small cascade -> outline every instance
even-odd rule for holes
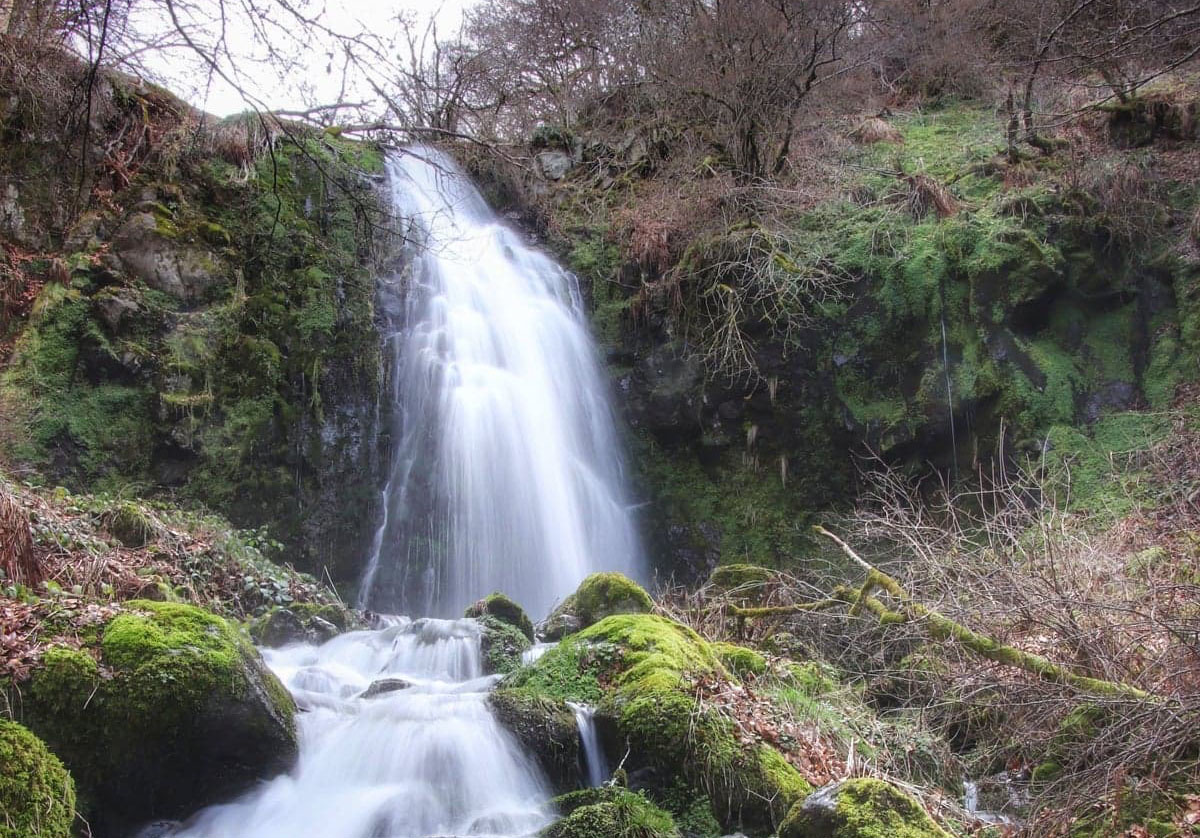
[[[389,156],[387,162],[393,207],[405,225],[409,271],[379,280],[379,305],[385,329],[390,389],[384,396],[394,450],[383,501],[384,512],[361,588],[359,605],[377,611],[453,616],[481,596],[500,589],[539,617],[595,570],[614,570],[642,577],[641,554],[624,485],[620,447],[602,369],[587,327],[576,279],[504,224],[449,156],[418,146]]]
[[[587,786],[596,788],[608,780],[611,773],[600,741],[594,719],[594,709],[586,705],[568,702],[573,711],[579,732],[585,760]]]
[[[268,664],[293,694],[299,707],[300,758],[294,770],[269,782],[239,801],[206,809],[173,834],[171,838],[416,838],[420,836],[511,837],[531,835],[553,820],[546,806],[550,793],[540,769],[492,715],[485,700],[497,677],[481,675],[480,626],[474,621],[394,618],[384,629],[344,634],[320,646],[298,645],[263,652]]]

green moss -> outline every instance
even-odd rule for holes
[[[569,793],[553,800],[553,804],[565,816],[538,834],[544,838],[678,838],[680,833],[670,814],[659,808],[642,795],[619,788],[598,788]]]
[[[585,628],[607,617],[618,614],[647,613],[653,609],[653,602],[644,589],[620,573],[612,572],[593,573],[583,580],[574,594],[575,613]]]
[[[477,618],[483,629],[481,640],[481,650],[485,672],[489,674],[506,674],[517,670],[521,665],[523,652],[531,646],[531,640],[521,629],[490,614],[486,614]]]
[[[158,812],[179,812],[208,795],[225,793],[261,761],[264,766],[288,759],[295,751],[294,703],[285,689],[263,665],[248,640],[224,619],[191,605],[136,600],[125,604],[126,610],[109,621],[100,634],[98,651],[103,668],[86,652],[60,647],[48,649],[28,688],[24,721],[50,744],[72,770],[89,819],[98,818],[108,826]],[[214,775],[203,775],[205,759],[209,760],[220,730],[237,737],[245,762]],[[194,787],[196,770],[202,774],[206,787]]]
[[[1051,760],[1040,762],[1031,773],[1031,781],[1035,784],[1044,784],[1053,782],[1061,778],[1064,772],[1062,766],[1058,762]]]
[[[124,546],[135,548],[144,546],[155,537],[155,527],[153,521],[140,506],[133,502],[125,501],[115,505],[104,514],[103,518],[106,529]]]
[[[948,834],[938,826],[917,801],[891,784],[872,778],[859,778],[840,782],[833,790],[832,806],[825,805],[817,806],[810,800],[795,806],[780,827],[779,838],[949,838]]]
[[[713,643],[712,650],[728,670],[741,677],[763,674],[767,668],[767,661],[762,655],[752,649],[728,643]]]
[[[729,677],[714,648],[690,629],[661,616],[638,614],[611,616],[562,641],[533,664],[507,678],[502,686],[562,698],[587,701],[597,706],[599,714],[615,720],[618,732],[632,747],[631,764],[652,766],[665,777],[683,777],[692,792],[684,795],[663,788],[680,810],[691,807],[702,796],[711,800],[718,819],[724,827],[767,831],[782,818],[791,802],[808,786],[779,753],[764,745],[747,746],[739,742],[733,722],[710,706],[697,703],[692,685],[696,679]]]
[[[534,631],[532,622],[521,607],[509,597],[498,591],[481,599],[469,607],[465,612],[464,617],[478,617],[489,615],[518,629],[531,641],[534,639]]]
[[[749,593],[764,586],[771,579],[771,570],[756,565],[741,563],[718,565],[711,573],[708,581],[710,585],[722,592],[736,591],[740,593]]]
[[[43,742],[22,726],[10,720],[0,719],[0,795],[0,838],[70,838],[75,817],[75,792],[73,780],[57,757],[48,750]]]
[[[1062,425],[1051,428],[1048,437],[1047,467],[1052,477],[1065,489],[1061,500],[1073,511],[1085,511],[1109,520],[1121,517],[1146,500],[1147,488],[1144,469],[1135,462],[1134,455],[1150,448],[1164,437],[1169,429],[1169,418],[1161,414],[1124,412],[1105,415],[1089,429],[1081,430]]]

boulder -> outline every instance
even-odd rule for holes
[[[584,627],[592,625],[607,617],[620,614],[638,614],[649,613],[653,608],[653,602],[645,590],[636,583],[618,572],[594,573],[584,579],[573,596],[576,613]]]
[[[361,695],[362,698],[368,699],[406,689],[412,686],[410,682],[399,678],[385,678],[374,681]]]
[[[157,214],[150,212],[136,212],[116,232],[112,243],[111,258],[117,264],[111,265],[144,282],[150,287],[188,302],[199,302],[213,286],[223,281],[214,256],[210,253],[172,240],[170,222],[161,222]]]
[[[75,788],[71,777],[58,758],[48,750],[44,742],[23,726],[10,720],[0,719],[0,833],[0,838],[70,838],[75,817]]]
[[[489,614],[476,618],[482,629],[480,641],[484,673],[489,674],[507,674],[521,667],[523,653],[533,645],[529,638],[520,628]]]
[[[892,838],[949,838],[948,834],[935,823],[918,801],[892,784],[873,778],[857,778],[841,781],[825,786],[794,806],[778,830],[779,838],[878,838],[883,835]]]
[[[294,643],[310,643],[316,645],[323,643],[343,632],[357,627],[359,621],[354,613],[337,604],[295,603],[289,606],[275,606],[249,624],[249,632],[253,640],[262,647],[275,648]]]
[[[549,150],[538,153],[535,158],[536,167],[541,176],[549,180],[562,180],[570,171],[573,165],[572,156],[565,151]]]
[[[464,616],[470,618],[476,618],[488,615],[492,616],[519,629],[531,642],[534,638],[534,628],[532,622],[522,608],[510,598],[502,593],[496,592],[477,601],[465,611]]]
[[[24,689],[23,719],[65,763],[77,783],[85,815],[96,838],[116,838],[149,821],[185,817],[200,807],[233,797],[261,779],[288,770],[297,755],[295,706],[288,692],[263,663],[255,648],[229,622],[200,608],[184,604],[136,600],[103,627],[94,651],[55,646],[45,653],[42,666]]]
[[[661,801],[671,800],[672,811],[708,814],[724,829],[769,832],[784,818],[793,803],[808,794],[812,788],[773,746],[740,738],[732,719],[696,698],[695,681],[733,680],[711,645],[686,626],[658,615],[617,613],[566,638],[531,665],[520,668],[502,682],[501,687],[547,698],[584,702],[593,706],[602,737],[629,754],[623,759],[631,783]]]

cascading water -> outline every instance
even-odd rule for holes
[[[584,321],[578,290],[572,276],[504,225],[449,157],[417,147],[388,158],[391,194],[398,215],[407,220],[411,271],[380,284],[381,305],[390,335],[393,460],[384,497],[385,512],[362,585],[360,605],[380,611],[455,616],[475,598],[503,590],[535,615],[543,615],[593,570],[616,570],[640,577],[640,551],[622,485],[620,449],[601,371]]]
[[[594,709],[586,705],[567,702],[573,711],[580,736],[586,771],[587,786],[594,788],[599,786],[608,780],[610,773],[606,757],[600,741],[594,718]]]
[[[540,616],[592,570],[611,569],[639,576],[640,553],[623,492],[618,444],[601,374],[581,314],[579,295],[572,277],[502,224],[450,159],[420,147],[388,159],[393,201],[400,216],[409,220],[411,273],[381,281],[379,297],[389,335],[394,457],[360,603],[375,610],[452,616],[480,595],[502,589]],[[428,836],[529,836],[551,821],[548,788],[540,770],[492,716],[485,699],[496,678],[481,676],[480,626],[475,620],[385,618],[386,628],[342,635],[321,646],[297,645],[264,654],[299,704],[300,759],[295,769],[236,802],[208,808],[171,834],[177,838],[424,838]],[[577,709],[591,784],[602,782],[608,771],[586,707]]]
[[[298,645],[264,653],[268,663],[292,692],[304,712],[299,716],[300,760],[292,773],[275,779],[242,800],[204,810],[171,838],[417,838],[421,836],[527,836],[551,821],[546,805],[550,793],[539,769],[491,715],[485,697],[497,677],[481,676],[480,628],[474,620],[399,620],[383,630],[347,633],[319,647]]]

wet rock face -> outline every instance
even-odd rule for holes
[[[564,701],[540,696],[521,690],[499,689],[489,695],[488,701],[501,725],[507,729],[537,761],[555,789],[562,792],[577,788],[579,784],[581,755],[579,733],[573,712]]]

